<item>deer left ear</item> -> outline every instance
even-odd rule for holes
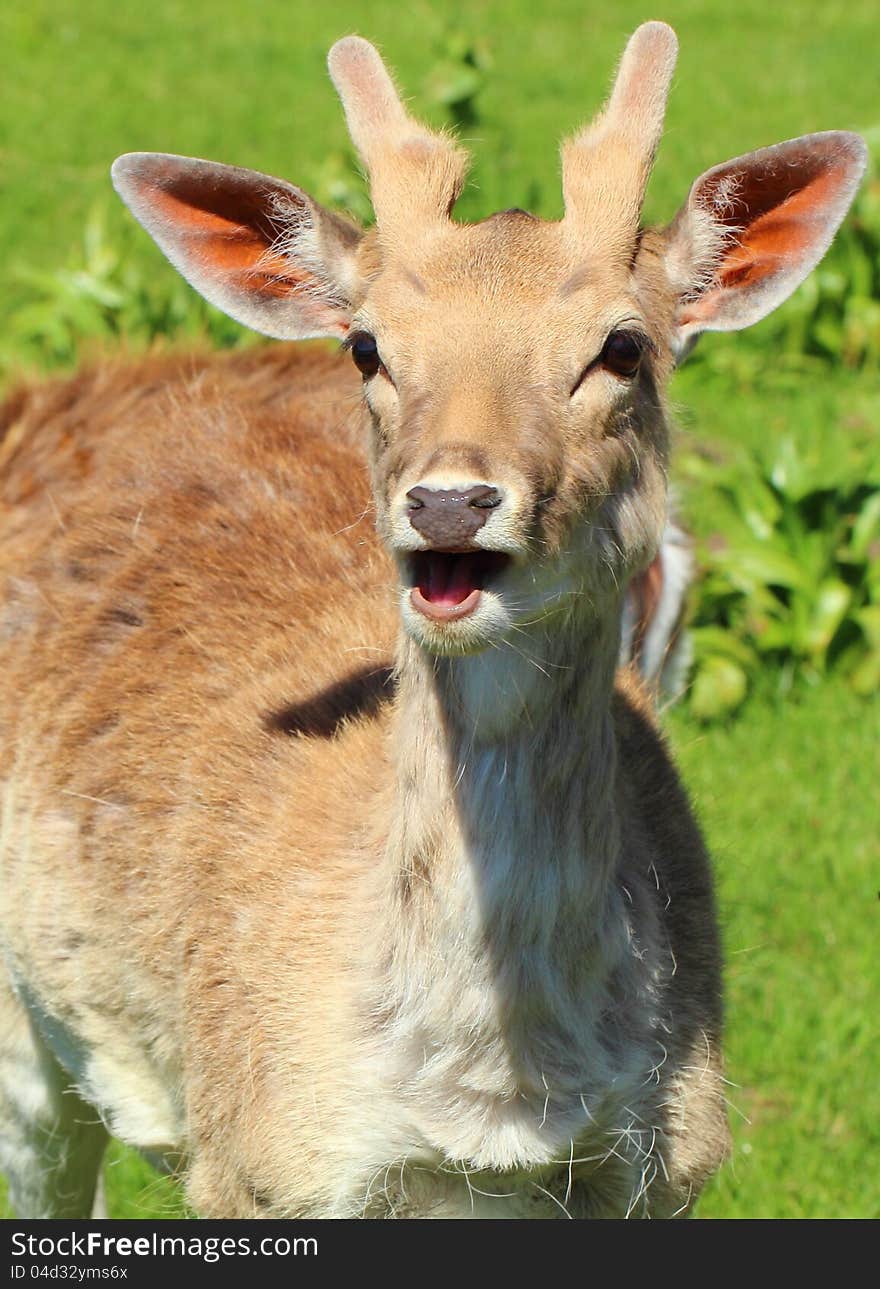
[[[683,355],[702,330],[735,331],[755,323],[784,301],[822,258],[850,205],[866,167],[867,149],[861,137],[847,132],[827,132],[802,137],[731,160],[706,172],[694,183],[687,201],[667,231],[666,269],[679,294],[675,347]]]
[[[118,158],[112,169],[113,183],[124,202],[178,270],[207,300],[246,326],[275,338],[294,339],[322,336],[345,337],[349,327],[352,297],[358,286],[357,253],[362,234],[358,226],[319,205],[309,194],[281,180],[245,169],[171,154],[133,153]]]

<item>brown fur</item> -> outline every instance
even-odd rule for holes
[[[62,1103],[65,1080],[124,1140],[184,1164],[190,1201],[204,1215],[668,1215],[685,1212],[728,1148],[722,1082],[719,952],[709,867],[699,834],[635,675],[615,672],[624,586],[654,559],[664,525],[668,434],[662,395],[682,337],[682,311],[704,290],[710,326],[754,316],[778,290],[773,270],[744,307],[722,272],[731,229],[714,229],[703,186],[669,231],[638,230],[637,217],[675,57],[673,33],[650,23],[631,40],[605,115],[565,150],[566,219],[550,224],[510,211],[468,228],[448,217],[464,170],[456,148],[409,120],[374,49],[354,37],[335,45],[330,66],[370,174],[379,226],[366,236],[282,181],[193,159],[132,153],[113,167],[118,190],[182,272],[232,315],[280,337],[346,335],[365,371],[362,396],[350,359],[317,349],[113,362],[13,394],[0,415],[0,577],[0,925],[11,987],[0,998],[8,1039],[0,1054],[0,1149],[19,1208],[34,1214],[88,1212],[103,1129],[89,1135],[78,1180],[45,1147],[72,1131]],[[848,135],[798,147],[813,227],[807,247],[794,227],[783,275],[791,285],[822,250],[852,188],[861,153]],[[410,516],[426,488],[435,498],[498,498],[451,552],[430,547]],[[452,559],[464,589],[446,616],[439,582]],[[609,344],[639,336],[635,363]],[[837,176],[825,192],[811,156]]]
[[[243,1215],[267,1206],[273,1212],[309,1211],[306,1203],[273,1193],[272,1158],[292,1149],[304,1188],[333,1186],[326,1141],[278,1140],[278,1120],[333,1120],[356,1058],[344,1055],[365,1019],[353,1012],[346,964],[356,964],[381,847],[366,825],[391,790],[388,735],[393,693],[380,669],[394,652],[393,569],[374,534],[358,435],[357,384],[348,363],[317,351],[261,350],[224,358],[164,357],[101,367],[13,394],[3,410],[8,453],[4,466],[4,672],[0,779],[15,786],[14,827],[39,844],[39,886],[20,843],[5,854],[4,909],[33,911],[6,934],[13,958],[56,1018],[88,1045],[92,1029],[129,1030],[143,1035],[143,1056],[167,1081],[188,1087],[186,1143],[140,1142],[149,1148],[184,1145],[194,1160],[193,1197],[204,1212]],[[686,1033],[719,1034],[717,951],[705,938],[708,879],[664,868],[664,855],[699,854],[699,839],[689,822],[683,835],[660,836],[650,845],[677,916],[673,939],[682,989],[703,990]],[[626,769],[649,781],[645,829],[678,789],[630,679],[617,700]],[[717,1158],[721,1113],[698,1150]],[[653,890],[647,871],[627,875],[632,890]],[[343,584],[345,615],[326,589]],[[326,714],[297,717],[318,701]]]

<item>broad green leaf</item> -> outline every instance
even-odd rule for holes
[[[754,668],[758,661],[755,650],[732,631],[716,626],[694,627],[690,633],[697,659],[707,658],[713,655],[724,657],[732,660],[747,668]]]
[[[804,640],[806,649],[814,658],[825,654],[852,601],[852,589],[838,579],[827,579],[819,587],[809,625]]]
[[[750,470],[737,480],[734,486],[733,501],[752,534],[760,540],[766,540],[770,538],[781,513],[781,506],[772,490],[756,472]]]
[[[736,663],[727,658],[710,655],[698,670],[691,691],[691,708],[698,719],[708,721],[724,716],[735,710],[744,700],[748,687],[747,677],[743,669]]]
[[[866,559],[872,542],[880,541],[880,490],[869,496],[864,502],[854,523],[849,543],[848,553],[858,560]]]
[[[808,587],[810,582],[803,569],[790,555],[769,544],[748,547],[736,546],[717,553],[715,560],[718,565],[726,569],[734,582],[747,591],[753,586],[765,584],[788,588]]]
[[[857,611],[854,616],[862,629],[872,649],[880,650],[880,605],[869,605]]]
[[[791,656],[799,653],[796,644],[796,637],[790,614],[781,619],[768,622],[763,630],[755,638],[756,647],[764,654],[775,653]]]
[[[857,693],[866,696],[876,693],[880,688],[880,648],[872,650],[864,657],[850,674],[849,683]]]
[[[444,63],[437,66],[429,77],[427,88],[430,96],[434,101],[450,106],[462,103],[472,98],[480,89],[483,79],[479,70],[467,64]]]

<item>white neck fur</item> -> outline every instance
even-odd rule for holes
[[[421,1130],[447,1154],[480,1162],[494,1117],[499,1121],[487,1167],[513,1167],[545,1159],[589,1119],[583,1070],[592,1069],[597,1087],[615,1081],[608,1054],[597,1044],[596,1030],[613,999],[614,980],[631,957],[626,905],[614,877],[621,844],[616,798],[616,751],[610,707],[618,640],[616,611],[586,628],[570,620],[555,633],[535,634],[470,658],[434,658],[406,639],[400,648],[396,738],[397,799],[388,849],[387,881],[392,916],[384,1009],[396,1052],[407,1052],[400,1080],[410,1087]]]

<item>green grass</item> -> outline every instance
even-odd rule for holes
[[[875,0],[790,0],[773,6],[757,0],[725,5],[698,0],[637,1],[624,9],[582,0],[555,0],[537,7],[528,0],[473,0],[469,3],[375,0],[369,7],[346,0],[324,7],[307,0],[260,0],[245,9],[235,0],[154,0],[149,6],[105,0],[33,0],[0,7],[0,45],[4,50],[4,92],[0,102],[0,240],[7,264],[59,265],[74,243],[96,198],[106,197],[117,228],[125,218],[109,187],[108,169],[115,155],[130,150],[172,151],[246,165],[313,187],[331,154],[347,146],[342,116],[324,66],[330,42],[354,29],[380,43],[416,108],[436,123],[446,120],[442,107],[430,100],[429,79],[450,33],[460,31],[485,43],[492,61],[475,126],[466,131],[476,157],[473,184],[462,208],[471,215],[519,203],[548,216],[560,211],[557,142],[601,103],[625,36],[644,18],[664,17],[679,31],[681,54],[661,156],[648,204],[651,216],[669,218],[697,175],[708,166],[752,148],[815,129],[868,127],[880,121],[876,82],[878,38]],[[144,236],[142,253],[158,263]]]
[[[880,1215],[880,1171],[875,1166],[880,1140],[880,1028],[877,1024],[880,845],[877,824],[877,748],[880,731],[880,700],[860,701],[842,684],[828,682],[794,702],[753,702],[731,726],[704,732],[680,709],[668,714],[678,763],[694,799],[714,857],[725,938],[728,1021],[727,1059],[736,1147],[734,1161],[708,1189],[698,1210],[703,1217],[875,1217]]]
[[[557,141],[600,104],[625,35],[643,18],[664,17],[676,27],[683,48],[647,214],[667,219],[702,169],[751,148],[812,130],[872,127],[880,122],[876,75],[880,47],[875,0],[721,4],[690,0],[618,8],[576,0],[555,0],[537,8],[525,0],[471,0],[470,4],[376,1],[368,8],[345,1],[324,9],[304,0],[262,0],[248,8],[228,0],[155,0],[149,7],[106,0],[33,0],[0,9],[0,43],[6,54],[0,114],[0,227],[6,271],[0,302],[0,338],[28,295],[18,266],[54,273],[76,260],[84,228],[97,202],[106,208],[108,245],[120,247],[144,279],[172,289],[173,273],[119,206],[109,187],[108,165],[121,151],[152,149],[204,156],[284,175],[325,197],[346,164],[343,120],[324,66],[327,46],[354,29],[380,43],[417,110],[437,125],[448,117],[431,92],[431,78],[454,31],[481,42],[492,59],[468,137],[476,167],[461,212],[471,218],[517,203],[552,217],[560,212]],[[844,683],[832,679],[785,702],[759,692],[730,724],[700,728],[682,707],[667,715],[674,745],[715,856],[727,949],[728,1061],[736,1145],[734,1161],[708,1189],[698,1209],[701,1216],[876,1216],[880,1214],[878,1036],[878,841],[876,787],[880,702],[855,699]],[[712,375],[697,362],[677,376],[673,392],[683,439],[751,444],[801,428],[838,437],[880,424],[876,374],[816,368],[794,385],[763,376],[755,389]],[[106,1172],[111,1216],[168,1216],[182,1213],[179,1191],[129,1151],[114,1143]],[[686,514],[697,532],[711,533],[716,517],[694,491],[684,498]],[[710,337],[703,345],[735,346],[735,337]]]
[[[841,679],[831,679],[783,700],[770,695],[772,678],[729,724],[702,728],[681,705],[666,715],[679,769],[693,797],[715,864],[726,951],[727,1055],[735,1158],[707,1189],[697,1210],[702,1217],[877,1217],[880,1213],[880,1173],[872,1163],[880,1143],[880,1033],[875,1004],[880,992],[880,838],[877,797],[880,698],[860,700]],[[750,391],[705,376],[697,365],[678,374],[673,388],[681,448],[693,440],[721,446],[734,441],[755,447],[769,435],[826,433],[844,449],[849,435],[866,443],[865,451],[880,455],[880,436],[867,440],[866,428],[880,426],[880,401],[876,376],[832,370],[804,378],[800,388],[773,385]],[[718,520],[696,489],[683,492],[683,508],[694,533],[703,537],[718,528]]]

